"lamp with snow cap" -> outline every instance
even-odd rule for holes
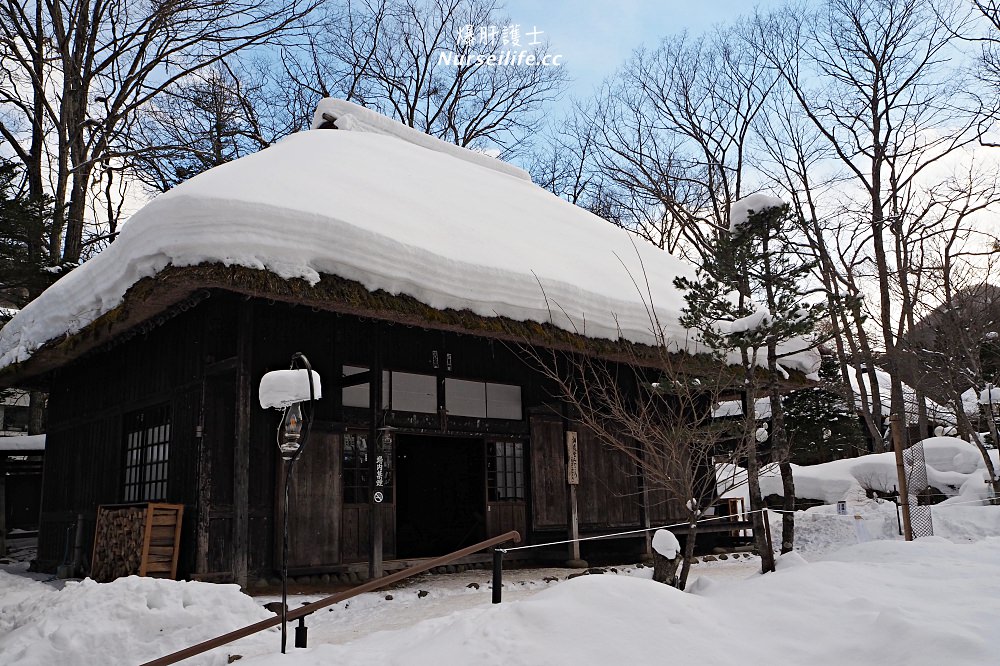
[[[294,461],[301,451],[305,441],[302,436],[303,424],[303,415],[300,403],[295,403],[285,408],[278,440],[279,449],[283,459],[288,462]]]
[[[277,432],[277,445],[285,467],[283,518],[283,540],[281,570],[282,592],[281,623],[281,652],[286,653],[287,633],[287,573],[288,547],[289,484],[294,464],[301,456],[308,441],[309,430],[313,419],[312,404],[321,397],[320,379],[303,353],[297,352],[292,356],[290,369],[268,372],[260,381],[259,396],[261,407],[283,409],[282,419]],[[302,621],[296,631],[296,647],[305,647],[306,629]]]

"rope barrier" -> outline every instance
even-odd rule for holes
[[[691,527],[703,522],[719,521],[724,519],[751,515],[762,510],[745,511],[740,514],[733,514],[722,516],[713,516],[701,519],[694,524],[688,521],[673,524],[654,527],[637,529],[610,534],[605,534],[575,539],[569,539],[538,544],[532,544],[502,549],[501,552],[505,553],[513,551],[522,550],[587,541],[612,538],[655,531],[662,529],[669,529],[675,527]],[[739,529],[750,529],[748,528],[735,528]]]
[[[985,499],[971,500],[963,502],[957,502],[945,504],[919,505],[922,506],[927,506],[927,508],[957,506],[971,504],[978,504],[982,506],[994,506],[989,504],[990,498]],[[804,510],[789,511],[781,509],[766,509],[775,513],[798,513],[806,511]],[[842,517],[838,514],[813,513],[809,515],[817,516]],[[918,506],[914,504],[913,506]],[[889,501],[893,500],[885,500]]]
[[[611,534],[607,534],[535,544],[531,544],[503,549],[499,549],[502,553],[561,545],[572,543],[613,538],[638,534],[677,527],[692,527],[692,522],[680,522],[661,526],[624,531]],[[804,510],[791,511],[766,508],[762,509],[750,510],[740,513],[721,516],[715,516],[699,519],[694,526],[701,523],[723,520],[729,518],[739,518],[748,520],[755,513],[760,513],[764,511],[769,511],[780,514],[789,513],[795,514],[804,512]],[[964,502],[949,503],[943,506],[955,506],[969,504],[979,504],[983,506],[989,506],[989,499],[980,499]],[[812,516],[837,518],[850,517],[837,514],[811,513]],[[751,528],[734,528],[740,530]],[[932,507],[939,505],[928,505]]]

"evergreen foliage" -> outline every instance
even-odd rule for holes
[[[23,188],[23,176],[21,167],[13,161],[0,159],[0,299],[16,307],[22,307],[55,280],[63,271],[62,267],[54,266],[45,241],[52,226],[52,213],[50,203],[47,199],[33,200]],[[0,326],[4,323],[8,317],[0,318]]]
[[[790,234],[796,226],[788,204],[751,212],[747,221],[730,233],[721,232],[714,237],[712,250],[698,269],[694,281],[681,276],[675,279],[675,285],[685,293],[686,306],[682,312],[681,324],[698,331],[702,341],[715,353],[723,355],[734,349],[746,349],[753,353],[771,341],[777,344],[812,333],[823,316],[826,307],[820,303],[807,304],[803,300],[812,290],[807,287],[816,262],[804,261],[791,250]]]
[[[854,407],[843,398],[844,392],[836,389],[842,382],[835,357],[824,357],[820,372],[824,385],[794,392],[785,397],[783,401],[787,426],[787,434],[791,450],[791,462],[802,465],[811,465],[849,457],[866,451],[866,444]]]

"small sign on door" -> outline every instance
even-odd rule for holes
[[[571,485],[579,485],[579,465],[578,442],[578,434],[574,431],[566,431],[567,462],[567,483]]]

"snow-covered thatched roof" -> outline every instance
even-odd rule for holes
[[[261,152],[212,169],[157,197],[128,220],[117,240],[103,252],[58,281],[0,331],[0,368],[24,361],[47,342],[75,334],[121,304],[128,288],[169,268],[222,264],[266,271],[281,278],[315,284],[326,274],[360,283],[367,290],[407,295],[428,306],[526,322],[545,322],[593,338],[654,343],[648,307],[651,301],[669,342],[693,352],[689,334],[678,322],[683,297],[673,286],[674,276],[693,274],[687,264],[534,185],[523,171],[484,155],[446,144],[349,103],[327,100],[316,114],[335,118],[337,128],[300,132]],[[807,351],[787,360],[786,366],[812,373],[819,356]]]

